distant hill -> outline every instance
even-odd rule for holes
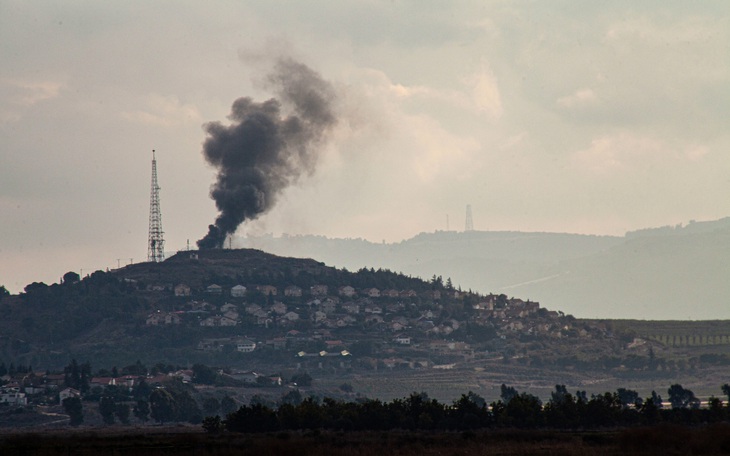
[[[452,278],[455,284],[484,293],[500,293],[537,300],[549,307],[587,318],[681,319],[728,319],[730,313],[730,217],[715,221],[695,222],[680,226],[654,228],[630,232],[623,236],[593,236],[559,233],[489,232],[446,232],[424,233],[399,243],[389,244],[372,243],[361,239],[330,239],[320,236],[251,237],[240,240],[242,244],[277,254],[300,257],[315,257],[334,266],[354,269],[365,266],[386,268],[429,279],[434,274]]]

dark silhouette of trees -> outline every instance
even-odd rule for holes
[[[202,404],[203,410],[205,416],[213,416],[217,415],[220,410],[220,403],[218,399],[214,397],[209,397],[204,400]]]
[[[133,411],[134,416],[141,422],[145,423],[149,420],[150,408],[148,401],[144,399],[139,399],[134,406]]]
[[[115,409],[115,415],[117,419],[119,419],[120,423],[125,424],[125,425],[129,424],[130,408],[129,404],[125,403],[117,403]]]
[[[195,364],[192,366],[193,374],[193,383],[201,384],[210,385],[214,384],[216,380],[217,374],[213,369],[205,365],[201,364]]]
[[[70,425],[77,426],[83,423],[83,407],[80,398],[76,397],[69,397],[63,400],[62,404],[65,411],[70,417]]]
[[[300,387],[306,387],[311,386],[312,382],[312,377],[306,372],[294,374],[291,378],[291,382],[295,384]]]
[[[669,401],[671,404],[673,409],[684,409],[688,408],[695,409],[699,408],[700,402],[691,390],[683,388],[680,384],[672,384],[668,390]]]
[[[114,424],[115,420],[114,416],[116,408],[116,404],[114,398],[109,396],[102,396],[99,402],[99,411],[105,424],[110,425]]]
[[[149,403],[151,417],[159,423],[163,423],[173,421],[177,414],[177,406],[174,398],[167,390],[160,388],[155,390],[150,394]]]
[[[76,283],[80,281],[80,277],[78,273],[71,271],[66,273],[63,276],[63,284],[66,285],[71,285]]]
[[[238,407],[234,399],[226,395],[221,399],[220,404],[220,409],[223,416],[227,416],[229,414],[235,412]]]
[[[548,402],[543,405],[538,397],[504,385],[503,391],[510,402],[496,401],[488,406],[483,398],[473,392],[463,395],[451,405],[442,404],[423,393],[413,393],[407,397],[386,402],[368,399],[349,402],[326,398],[321,402],[311,397],[298,401],[282,401],[278,408],[256,401],[229,414],[221,421],[205,420],[205,429],[217,433],[223,428],[229,431],[254,433],[282,430],[299,430],[312,429],[388,431],[397,429],[408,430],[470,430],[499,427],[504,428],[595,429],[670,423],[679,424],[714,423],[728,419],[728,410],[718,398],[711,398],[707,409],[676,408],[662,410],[660,397],[654,392],[644,400],[635,399],[632,391],[624,389],[586,397],[585,392],[577,391],[575,395],[569,393],[564,385],[557,385]],[[674,388],[670,394],[683,393],[688,404],[694,395]]]
[[[233,432],[252,433],[269,432],[279,429],[279,421],[274,411],[266,406],[259,404],[255,404],[250,406],[242,406],[235,412],[229,414],[226,420],[226,429]]]
[[[64,368],[64,381],[67,386],[78,390],[83,393],[89,392],[89,383],[91,376],[91,366],[89,362],[79,365],[75,359],[72,359],[71,363]]]

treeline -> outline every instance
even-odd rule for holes
[[[593,429],[667,423],[683,425],[722,422],[730,419],[730,408],[717,398],[711,398],[707,408],[700,408],[700,402],[691,391],[677,384],[667,390],[672,408],[663,408],[661,397],[653,391],[650,397],[640,399],[637,392],[621,388],[616,391],[587,397],[585,392],[568,393],[564,385],[557,385],[548,402],[544,404],[538,397],[527,393],[519,393],[513,388],[502,385],[502,399],[489,404],[477,394],[470,392],[451,404],[441,403],[424,393],[412,393],[409,397],[386,402],[371,399],[349,402],[326,398],[321,401],[311,396],[298,403],[281,403],[276,409],[260,403],[243,406],[223,419],[218,416],[203,419],[203,426],[208,432],[215,433],[225,430],[231,432],[253,433],[292,430],[309,430],[384,431],[397,429],[410,430],[471,430],[489,428]],[[722,387],[724,393],[730,395],[730,384]]]
[[[7,330],[16,331],[15,336],[25,340],[29,339],[36,343],[40,342],[57,344],[77,337],[104,320],[110,320],[118,324],[130,324],[135,322],[134,314],[146,308],[144,302],[140,299],[135,285],[116,278],[113,274],[97,271],[81,280],[75,272],[66,272],[61,283],[48,285],[42,282],[34,282],[26,286],[20,296],[23,306],[16,309],[11,318],[18,321]]]

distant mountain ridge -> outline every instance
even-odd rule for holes
[[[730,217],[718,220],[632,231],[623,236],[597,236],[561,233],[489,232],[480,231],[423,233],[399,243],[380,244],[358,239],[331,239],[321,236],[263,236],[240,239],[239,244],[280,255],[316,258],[333,266],[354,269],[362,267],[381,267],[428,279],[434,274],[452,278],[455,284],[484,293],[502,293],[536,300],[551,308],[559,308],[578,317],[597,318],[670,319],[730,319]]]

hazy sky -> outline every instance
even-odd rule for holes
[[[311,234],[393,241],[445,227],[448,213],[451,229],[464,229],[465,206],[471,203],[475,229],[617,234],[639,228],[730,216],[730,1],[583,2],[471,1],[184,1],[125,2],[0,0],[0,283],[17,292],[32,281],[56,282],[68,270],[84,273],[146,259],[151,150],[156,148],[166,249],[173,252],[202,237],[217,213],[209,192],[215,173],[202,159],[203,123],[226,120],[234,99],[247,95],[261,102],[273,95],[262,82],[276,58],[287,55],[309,66],[337,88],[339,120],[328,146],[322,149],[316,172],[286,191],[273,211],[240,229],[238,233]]]

